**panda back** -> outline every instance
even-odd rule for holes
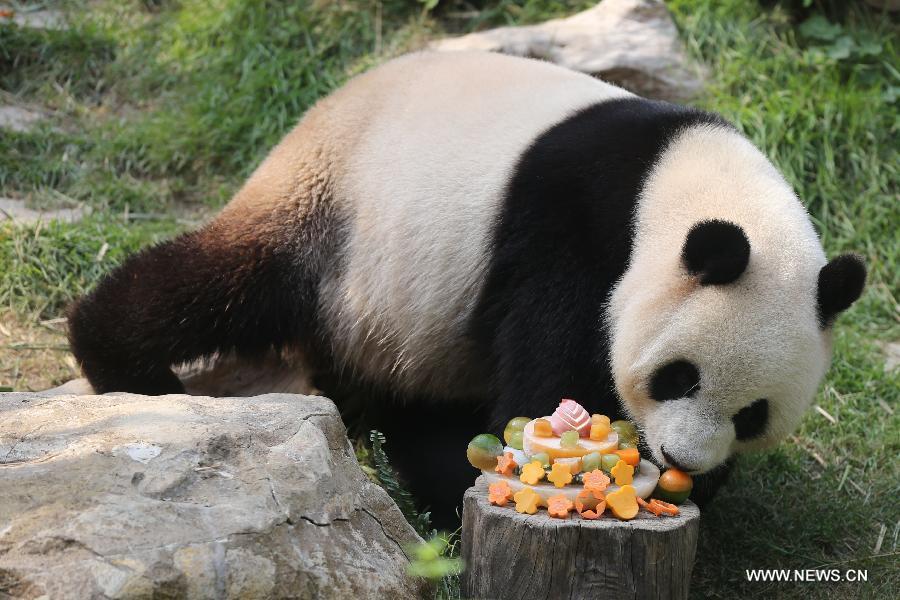
[[[353,81],[343,95],[369,98],[368,113],[335,187],[335,203],[346,216],[346,250],[341,271],[323,285],[322,297],[331,339],[340,362],[377,381],[388,377],[392,386],[444,394],[449,388],[468,393],[460,383],[472,380],[474,387],[482,387],[470,373],[465,328],[479,294],[489,261],[489,248],[508,185],[523,154],[543,132],[588,106],[612,99],[632,96],[628,92],[590,77],[538,61],[475,52],[417,53],[391,62]]]

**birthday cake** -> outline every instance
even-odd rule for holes
[[[546,507],[549,517],[566,518],[573,511],[585,519],[596,519],[608,514],[623,520],[633,519],[642,509],[656,516],[678,514],[678,505],[688,498],[692,485],[691,477],[681,471],[669,469],[661,475],[659,467],[639,455],[637,428],[629,421],[611,421],[607,416],[599,414],[590,415],[576,400],[563,399],[552,415],[539,418],[517,417],[509,421],[503,433],[503,441],[491,434],[479,434],[468,444],[467,457],[472,465],[480,470],[487,485],[489,502],[498,506],[513,506],[519,513],[534,514]]]

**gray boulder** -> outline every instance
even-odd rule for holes
[[[414,598],[428,592],[423,581],[407,576],[404,545],[419,539],[390,498],[360,470],[335,405],[325,398],[280,394],[243,398],[43,395],[0,393],[0,597],[49,598]]]
[[[664,3],[659,0],[603,0],[594,7],[566,18],[552,20],[539,25],[518,27],[504,27],[433,42],[429,48],[442,51],[465,50],[482,50],[543,59],[571,69],[596,76],[647,97],[671,100],[683,100],[695,97],[702,89],[706,71],[701,66],[690,61],[679,38],[677,29]]]

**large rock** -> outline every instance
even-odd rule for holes
[[[334,404],[322,398],[275,393],[251,398],[219,398],[180,396],[148,397],[131,395],[57,396],[0,393],[0,597],[107,598],[406,598],[419,597],[427,590],[421,581],[407,576],[404,544],[419,540],[388,495],[361,472]]]
[[[695,96],[701,91],[704,78],[704,68],[689,61],[679,37],[677,29],[664,3],[658,0],[604,0],[592,8],[567,18],[557,19],[535,26],[505,27],[437,41],[429,45],[434,50],[483,50],[544,59],[568,68],[597,76],[644,96],[672,100],[684,100]]]

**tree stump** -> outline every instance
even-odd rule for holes
[[[462,580],[464,597],[477,598],[528,600],[568,598],[641,598],[675,599],[687,598],[699,529],[699,510],[690,500],[680,506],[678,517],[655,517],[642,510],[632,521],[621,521],[607,514],[596,520],[585,520],[575,515],[564,520],[549,517],[543,510],[536,515],[522,515],[510,506],[498,507],[488,503],[486,485],[480,477],[465,494],[463,507],[462,552],[466,567]]]

